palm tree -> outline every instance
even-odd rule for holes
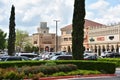
[[[74,5],[74,11],[73,16],[72,27],[73,31],[72,32],[72,51],[73,59],[78,60],[83,59],[84,48],[83,44],[84,38],[84,25],[85,19],[84,21],[85,13],[85,0],[75,0]]]

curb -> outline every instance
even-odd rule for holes
[[[93,75],[81,75],[69,76],[64,76],[52,77],[46,77],[38,79],[40,80],[52,80],[63,79],[74,78],[78,78],[91,77],[105,77],[103,76],[107,77],[114,76],[118,76],[115,74],[95,74]]]

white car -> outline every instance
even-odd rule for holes
[[[84,56],[89,55],[93,56],[91,55],[97,55],[97,54],[91,51],[84,51],[84,55],[83,53]]]
[[[97,53],[95,53],[91,51],[84,51],[84,54],[83,55],[85,60],[97,60]]]
[[[24,56],[29,58],[30,59],[37,57],[39,55],[32,53],[16,53],[15,56]]]
[[[72,55],[58,55],[54,56],[48,60],[72,60]]]
[[[106,57],[108,57],[106,56],[112,54],[112,52],[110,51],[106,51],[101,53],[101,57],[104,57],[102,58]]]

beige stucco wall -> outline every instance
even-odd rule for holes
[[[49,52],[50,50],[51,49],[53,48],[54,51],[55,47],[55,34],[49,34],[51,33],[47,34],[35,33],[37,34],[33,34],[32,44],[35,46],[37,46],[41,49],[39,50],[45,50],[45,47],[48,46],[49,48]]]
[[[87,39],[84,43],[84,45],[85,47],[88,43],[89,49],[89,50],[93,50],[94,52],[98,53],[99,56],[103,50],[104,46],[106,51],[109,46],[109,50],[111,51],[113,47],[114,48],[113,52],[114,50],[116,53],[119,48],[120,44],[120,24],[116,24],[118,25],[106,26],[94,26],[90,27],[89,25],[88,30],[87,32],[85,28],[84,33],[85,31],[84,36],[87,35],[88,38]],[[61,50],[67,50],[67,47],[70,46],[71,48],[72,44],[71,40],[68,39],[71,38],[71,34],[66,34],[66,31],[68,30],[61,30]],[[67,42],[66,40],[65,42],[64,38],[68,38]],[[95,49],[96,46],[96,51]]]

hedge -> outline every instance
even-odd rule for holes
[[[57,64],[73,64],[77,65],[78,68],[84,70],[96,70],[106,73],[110,73],[111,74],[115,73],[116,65],[114,62],[110,62],[98,61],[93,61],[87,60],[89,61],[83,60],[62,60],[50,61],[44,60],[46,61],[20,61],[6,62],[0,62],[0,67],[3,68],[11,67],[18,66],[18,67],[25,66],[25,65],[28,66],[32,66],[39,65],[51,62],[55,62]]]
[[[98,60],[98,61],[111,62],[115,62],[116,63],[116,67],[120,67],[120,58],[101,58],[99,59]]]
[[[78,68],[84,70],[96,70],[106,73],[110,73],[111,74],[115,73],[116,65],[114,62],[110,62],[96,61],[92,61],[78,60],[64,61],[66,60],[62,61],[54,61],[58,64],[69,64],[69,63],[77,65]]]

